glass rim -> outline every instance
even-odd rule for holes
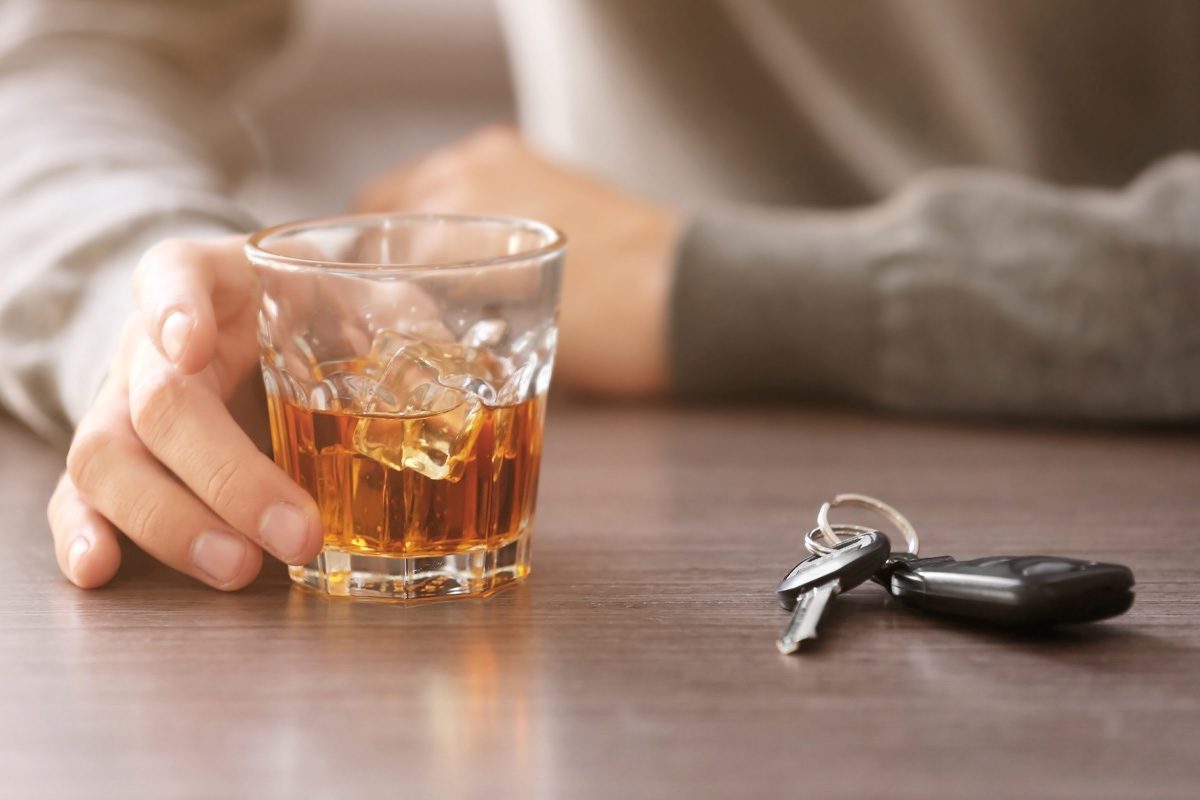
[[[564,233],[549,224],[531,219],[514,216],[483,214],[424,213],[386,213],[352,214],[299,220],[267,227],[251,235],[245,245],[246,255],[253,263],[293,271],[350,274],[393,275],[423,271],[451,271],[502,266],[552,256],[565,250],[567,238]],[[271,238],[308,229],[334,228],[339,226],[367,228],[370,224],[384,221],[405,225],[420,223],[455,223],[465,225],[505,227],[515,230],[532,231],[548,238],[549,242],[536,248],[513,254],[458,261],[394,264],[308,259],[270,252],[264,245]]]

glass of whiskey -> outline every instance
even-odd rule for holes
[[[324,526],[324,550],[312,564],[289,567],[294,582],[328,595],[401,601],[489,594],[528,575],[546,400],[554,359],[565,239],[558,231],[540,222],[502,217],[442,215],[369,215],[290,223],[258,232],[246,244],[259,290],[258,340],[276,463],[316,498]]]

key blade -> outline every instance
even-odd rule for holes
[[[834,579],[811,589],[801,596],[784,632],[777,642],[778,649],[784,654],[791,654],[797,651],[803,641],[817,638],[817,627],[829,601],[839,590],[839,580]]]

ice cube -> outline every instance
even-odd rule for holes
[[[490,405],[495,404],[497,393],[489,380],[490,375],[485,377],[477,374],[467,373],[441,375],[438,382],[445,386],[462,390],[477,397],[484,403]]]
[[[486,404],[494,403],[498,386],[502,385],[512,371],[508,360],[498,357],[486,348],[474,348],[451,342],[430,342],[394,331],[381,331],[376,337],[368,359],[367,372],[378,379],[399,399],[408,398],[419,387],[432,384],[463,390],[478,397]],[[392,413],[392,409],[381,409],[381,413]],[[397,413],[405,413],[403,409],[397,409]]]
[[[497,387],[502,386],[511,370],[508,360],[497,356],[488,348],[465,348],[460,357],[452,364],[444,365],[440,381],[444,385],[465,390],[479,397],[486,405],[492,405],[496,402]]]
[[[368,370],[381,375],[402,351],[416,347],[416,357],[424,356],[429,357],[454,359],[460,357],[461,350],[440,321],[426,321],[404,330],[382,329],[375,334],[368,354]],[[434,326],[441,329],[423,332],[423,328]]]
[[[409,469],[432,480],[458,481],[462,476],[468,459],[478,437],[485,416],[483,406],[479,399],[463,391],[435,385],[425,385],[410,398],[412,403],[426,406],[430,410],[389,416],[364,416],[356,427],[353,438],[354,447],[364,455],[397,470]]]
[[[404,347],[414,341],[411,337],[390,329],[385,329],[377,332],[374,337],[367,357],[365,369],[367,373],[377,378],[382,375],[390,363],[400,351]]]
[[[501,319],[484,319],[471,326],[462,337],[461,343],[468,347],[475,348],[493,348],[499,346],[508,334],[508,323]]]
[[[553,322],[526,331],[512,341],[509,350],[515,358],[530,352],[535,352],[544,355],[554,350],[557,338],[557,330]]]
[[[417,392],[427,386],[443,386],[442,377],[447,374],[454,375],[467,373],[467,363],[457,345],[438,344],[419,341],[398,335],[402,339],[388,361],[381,367],[375,362],[367,369],[377,376],[380,386],[386,388],[391,398],[380,398],[380,402],[371,404],[368,413],[389,414],[422,413],[435,410],[421,406],[422,401]],[[456,385],[449,388],[463,388]]]
[[[330,374],[327,378],[314,386],[309,394],[308,400],[309,408],[314,411],[361,413],[371,404],[382,404],[396,401],[390,393],[369,377],[349,372],[339,371]]]
[[[534,389],[540,370],[541,363],[536,354],[531,354],[528,361],[513,373],[503,385],[497,395],[497,404],[501,406],[512,406],[531,399],[534,394]]]
[[[412,337],[431,342],[451,343],[456,341],[452,331],[439,319],[427,319],[410,323],[403,329]]]
[[[418,341],[406,338],[382,371],[377,389],[363,408],[364,417],[356,427],[353,439],[355,448],[362,454],[398,470],[409,469],[435,480],[459,480],[484,418],[482,402],[471,390],[474,385],[447,385],[456,375],[465,384],[472,380],[459,346]]]

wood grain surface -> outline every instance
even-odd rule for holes
[[[7,421],[0,421],[0,551],[5,577],[0,618],[0,797],[9,798],[777,798],[1197,798],[1200,794],[1200,438],[1194,430],[1122,431],[943,424],[811,411],[555,407],[550,414],[532,577],[523,585],[490,598],[404,606],[327,600],[292,587],[274,562],[246,591],[224,595],[163,569],[132,549],[110,587],[85,593],[58,576],[43,509],[63,456]],[[846,490],[876,494],[906,512],[922,534],[922,553],[1067,555],[1129,564],[1138,578],[1138,601],[1122,618],[1031,638],[974,629],[899,609],[870,583],[838,598],[814,645],[795,657],[780,656],[773,642],[787,619],[770,590],[802,554],[801,540],[822,500]]]

